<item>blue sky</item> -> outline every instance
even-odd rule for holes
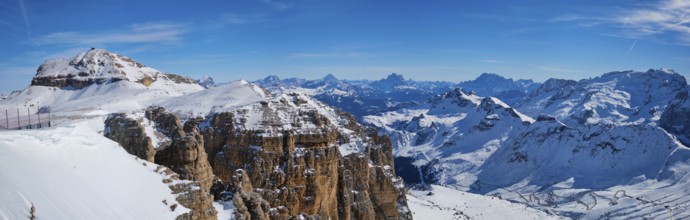
[[[686,76],[690,76],[690,0],[641,1],[637,0],[583,1],[485,1],[467,0],[445,1],[363,1],[359,0],[337,1],[297,1],[261,0],[223,1],[160,1],[92,0],[88,1],[30,0],[0,0],[0,92],[22,89],[28,85],[38,66],[46,59],[73,56],[92,47],[100,47],[125,55],[161,71],[182,74],[197,78],[207,74],[222,82],[240,79],[255,80],[272,74],[282,77],[320,78],[331,72],[338,78],[357,79],[378,79],[395,72],[416,80],[444,80],[457,82],[472,79],[485,71],[513,78],[528,78],[540,81],[553,77],[575,79],[591,77],[615,70],[644,70],[664,67],[671,68]]]

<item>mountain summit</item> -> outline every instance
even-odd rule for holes
[[[194,80],[184,77],[172,74],[165,74],[155,69],[146,66],[130,58],[117,54],[111,52],[104,49],[92,48],[93,49],[81,53],[70,59],[59,59],[49,60],[45,62],[39,67],[31,85],[35,85],[57,87],[70,87],[78,89],[94,84],[99,84],[115,82],[123,80],[140,83],[148,87],[154,82],[160,78],[164,78],[169,79],[177,83],[196,84]]]

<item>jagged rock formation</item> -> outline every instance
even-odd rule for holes
[[[232,193],[238,219],[286,219],[292,217],[306,217],[328,219],[411,219],[411,214],[406,204],[405,189],[401,178],[395,177],[391,141],[386,137],[379,137],[374,130],[366,130],[358,125],[353,116],[330,108],[305,95],[293,93],[271,98],[210,115],[207,119],[189,118],[182,127],[177,116],[161,108],[148,108],[146,112],[132,115],[122,114],[112,114],[106,121],[106,136],[122,144],[131,153],[169,167],[184,179],[198,181],[203,189],[209,189],[211,182],[205,164],[210,164],[223,187],[213,187],[221,190],[226,189]],[[249,90],[259,93],[265,92],[261,90]],[[234,85],[240,87],[249,85]]]
[[[49,60],[45,62],[39,67],[35,76],[32,80],[31,85],[47,86],[54,87],[70,87],[76,89],[80,89],[93,84],[97,84],[110,83],[125,80],[142,84],[148,88],[154,82],[160,79],[168,80],[177,83],[196,84],[197,82],[189,78],[173,74],[166,74],[146,66],[127,57],[113,53],[103,49],[94,49],[81,53],[71,59],[61,59]]]
[[[204,132],[206,147],[214,172],[233,193],[238,219],[285,219],[289,217],[318,217],[325,219],[409,219],[410,215],[406,202],[404,186],[401,179],[396,177],[393,170],[392,147],[389,139],[368,134],[357,124],[352,116],[326,107],[307,96],[299,94],[289,94],[270,100],[248,105],[233,111],[214,114],[207,120]]]
[[[153,171],[162,174],[166,177],[163,181],[172,190],[173,194],[177,195],[176,199],[179,204],[191,210],[190,212],[180,215],[175,219],[179,220],[214,219],[216,215],[216,212],[211,203],[212,197],[207,190],[203,190],[197,181],[181,180],[179,175],[165,166],[159,166]],[[169,205],[171,210],[177,209],[176,204]],[[167,205],[168,202],[164,200],[163,203]]]
[[[205,152],[203,138],[199,132],[197,126],[191,121],[182,126],[178,117],[162,108],[151,107],[147,109],[143,115],[112,114],[105,122],[106,129],[105,136],[119,143],[130,153],[148,161],[168,167],[183,179],[193,181],[200,186],[201,192],[178,198],[181,204],[191,204],[187,208],[191,209],[190,216],[194,219],[214,219],[216,214],[212,206],[212,198],[209,192],[214,177]],[[173,189],[173,191],[186,191],[183,189]]]

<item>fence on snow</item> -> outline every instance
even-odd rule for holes
[[[51,118],[50,107],[26,107],[28,108],[6,109],[0,109],[0,130],[10,130],[33,129],[37,129],[51,126]]]

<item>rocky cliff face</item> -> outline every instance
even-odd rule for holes
[[[209,118],[204,129],[206,148],[214,172],[234,195],[233,200],[237,209],[236,218],[241,219],[285,219],[289,217],[316,217],[327,219],[411,219],[407,206],[404,187],[401,179],[395,176],[393,169],[392,147],[389,139],[368,133],[356,123],[353,117],[326,107],[307,96],[299,94],[289,94],[270,100],[246,106],[233,111],[216,114]]]
[[[663,128],[670,133],[677,135],[678,138],[684,145],[689,146],[690,144],[690,102],[687,89],[683,91],[679,92],[669,104],[661,116],[659,122],[659,126]]]
[[[193,187],[173,188],[176,193],[187,192],[178,197],[179,202],[192,210],[188,217],[192,219],[215,219],[216,213],[212,205],[212,197],[209,193],[214,177],[205,152],[203,139],[195,124],[191,121],[182,126],[177,116],[160,108],[151,107],[142,114],[113,114],[105,122],[106,129],[105,136],[119,143],[130,153],[148,161],[159,164],[171,169],[174,174],[182,179],[192,181],[202,189],[198,193],[185,190]]]
[[[329,219],[411,219],[411,214],[407,206],[404,183],[395,175],[392,152],[392,144],[388,138],[377,136],[375,130],[367,130],[357,124],[353,116],[330,108],[306,95],[298,94],[286,94],[221,112],[209,114],[206,119],[190,118],[182,125],[178,117],[162,108],[148,108],[145,113],[131,114],[113,114],[106,121],[106,136],[120,143],[129,153],[168,167],[179,174],[180,178],[197,182],[205,190],[213,188],[212,193],[218,198],[231,193],[233,202],[237,208],[235,214],[238,219],[287,219],[293,217],[303,217]],[[212,188],[211,183],[213,174],[220,180]],[[204,209],[197,211],[203,213]]]

